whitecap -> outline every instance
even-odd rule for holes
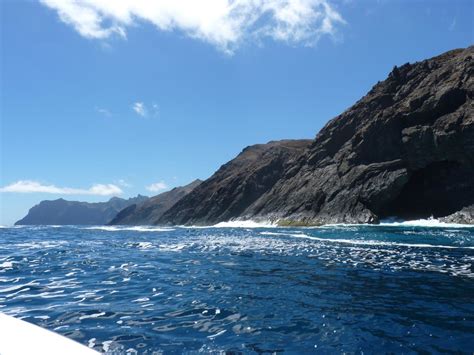
[[[113,343],[113,341],[109,340],[110,341],[105,341],[102,343],[102,347],[104,352],[108,352],[110,348]]]
[[[49,316],[45,315],[41,316],[34,316],[35,319],[39,319],[46,320],[50,318]]]
[[[212,225],[176,225],[175,227],[186,229],[198,229],[219,228],[272,228],[279,227],[275,223],[265,220],[258,221],[252,220],[229,220],[231,221],[222,222]]]
[[[153,248],[153,244],[150,242],[139,242],[138,244],[138,248],[143,249],[148,249]]]
[[[188,245],[186,244],[175,244],[170,245],[161,244],[159,247],[160,251],[167,251],[174,252],[178,252],[185,248]]]
[[[432,218],[427,219],[411,220],[406,221],[394,222],[387,222],[381,221],[380,226],[385,226],[406,227],[431,227],[454,228],[474,228],[474,225],[463,224],[449,223],[441,222],[440,220]]]
[[[225,330],[226,329],[222,330],[214,334],[207,336],[207,338],[212,339],[217,337],[225,333],[227,331]]]
[[[88,340],[88,346],[89,348],[93,348],[95,345],[95,341],[98,339],[94,338],[92,338]]]
[[[131,302],[135,302],[137,303],[150,301],[151,300],[147,297],[143,297],[136,299]]]
[[[367,227],[381,227],[379,226],[388,227],[420,227],[443,228],[474,228],[474,225],[464,224],[446,223],[434,218],[427,218],[429,219],[424,219],[401,221],[394,221],[391,219],[381,220],[379,224],[355,224],[345,223],[325,224],[320,226],[316,226],[306,227],[307,228],[312,228],[316,229],[321,228],[336,227],[358,227],[362,226]]]
[[[105,312],[98,312],[100,313],[96,313],[88,315],[84,315],[80,317],[79,316],[79,320],[81,320],[91,318],[97,318],[102,316],[106,314]]]
[[[294,234],[287,233],[283,233],[261,232],[260,235],[277,235],[314,240],[324,242],[357,245],[385,246],[401,246],[405,247],[428,248],[433,248],[456,249],[474,249],[474,247],[453,246],[447,245],[423,244],[388,242],[372,240],[345,239],[341,239],[321,238],[307,235],[302,233]]]
[[[126,231],[149,232],[169,232],[174,230],[176,229],[163,227],[143,226],[91,226],[93,227],[88,227],[82,228],[80,229],[92,230],[96,230],[111,231],[115,232],[120,231]]]
[[[0,264],[0,268],[12,268],[14,263],[15,262],[10,261],[6,261]]]
[[[265,221],[243,220],[230,220],[232,221],[222,222],[218,223],[212,226],[209,227],[212,228],[273,228],[278,226],[276,224],[269,221]]]

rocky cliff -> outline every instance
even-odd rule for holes
[[[157,222],[161,215],[170,208],[177,202],[196,188],[202,181],[198,179],[189,184],[181,187],[177,187],[169,191],[165,192],[139,203],[132,204],[118,213],[109,224],[116,225],[151,225]]]
[[[16,222],[15,225],[99,225],[108,223],[119,211],[128,206],[133,204],[143,202],[149,198],[139,195],[137,197],[126,200],[121,198],[113,197],[108,202],[91,203],[75,201],[69,201],[62,199],[42,201],[30,209],[26,217]]]
[[[468,224],[474,224],[474,205],[470,205],[465,207],[461,210],[447,216],[440,218],[441,221],[447,223]]]
[[[377,83],[368,94],[345,112],[328,122],[311,143],[304,141],[275,142],[246,148],[237,158],[220,168],[215,174],[163,215],[158,223],[193,224],[209,224],[234,218],[260,218],[278,220],[281,224],[376,223],[381,217],[396,216],[409,219],[433,216],[446,216],[474,203],[474,67],[473,63],[474,47],[451,51],[427,60],[394,68],[385,81]]]
[[[285,140],[281,141],[273,141],[266,144],[259,144],[247,147],[234,159],[224,165],[213,175],[201,184],[188,195],[179,201],[171,208],[163,214],[157,223],[184,224],[210,224],[228,220],[242,216],[248,208],[260,198],[265,192],[269,191],[282,176],[285,170],[294,164],[296,159],[310,144],[311,140]]]

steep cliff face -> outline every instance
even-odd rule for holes
[[[247,148],[237,158],[220,168],[214,175],[163,215],[159,223],[191,224],[196,223],[209,224],[236,218],[261,218],[278,220],[283,224],[374,223],[381,218],[393,215],[406,218],[445,216],[474,203],[474,69],[473,65],[474,47],[454,50],[428,60],[395,68],[386,80],[375,85],[370,92],[353,106],[327,124],[310,144],[306,141],[294,141],[291,148],[287,143],[276,142]]]
[[[241,216],[252,204],[275,184],[281,177],[286,168],[294,163],[294,159],[299,156],[310,144],[311,140],[286,140],[282,141],[273,141],[266,144],[258,144],[245,148],[237,157],[221,167],[214,175],[202,183],[188,195],[179,201],[160,218],[157,223],[186,224],[210,224],[231,219]]]
[[[120,211],[109,224],[116,225],[151,225],[157,222],[161,215],[170,208],[178,201],[195,189],[202,181],[198,179],[185,186],[178,187],[166,192],[160,194],[140,203],[133,204]]]
[[[139,195],[138,196],[127,200],[115,197],[106,202],[92,203],[76,201],[69,201],[62,199],[41,201],[38,205],[32,207],[24,218],[16,222],[15,225],[100,225],[108,223],[119,211],[128,206],[136,203],[140,203],[148,199],[148,197]]]
[[[377,84],[366,96],[345,112],[328,123],[319,133],[308,151],[298,159],[298,163],[286,170],[282,179],[247,212],[249,216],[260,215],[311,224],[376,222],[380,218],[393,215],[408,218],[448,215],[474,202],[474,109],[473,105],[474,87],[474,46],[466,49],[454,50],[434,58],[413,64],[406,64],[393,70],[385,81]]]

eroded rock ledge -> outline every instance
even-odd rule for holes
[[[471,205],[466,207],[459,211],[447,216],[440,219],[443,222],[447,223],[466,224],[470,224],[474,225],[474,205]]]

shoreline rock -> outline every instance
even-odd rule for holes
[[[463,208],[463,209],[445,217],[440,218],[440,221],[446,223],[466,224],[470,225],[474,225],[474,205],[469,206]]]

